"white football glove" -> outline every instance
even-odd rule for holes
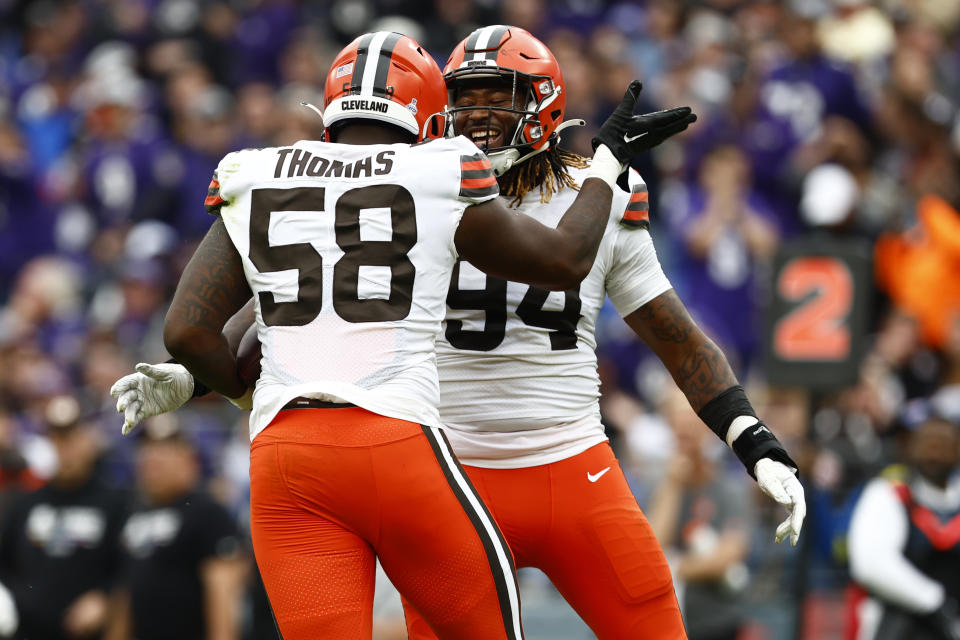
[[[792,469],[780,462],[767,458],[762,458],[756,464],[754,469],[757,482],[762,491],[780,504],[785,506],[790,514],[777,528],[775,538],[777,543],[782,542],[789,533],[791,545],[796,546],[799,537],[806,511],[803,487]]]
[[[117,411],[125,415],[121,433],[126,436],[144,419],[177,409],[191,398],[194,390],[194,379],[185,367],[179,364],[166,363],[153,365],[139,362],[136,367],[137,373],[127,375],[117,381],[110,390],[110,395],[117,399]]]

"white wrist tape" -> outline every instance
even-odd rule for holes
[[[731,423],[728,429],[725,440],[728,445],[732,448],[733,444],[742,433],[750,427],[758,423],[759,421],[756,417],[744,415],[735,418]]]
[[[626,165],[620,163],[612,153],[609,148],[602,144],[597,147],[594,155],[586,178],[596,177],[604,181],[613,189],[615,189],[616,182],[621,173],[626,169]]]

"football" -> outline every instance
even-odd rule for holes
[[[239,344],[237,354],[237,369],[239,377],[251,388],[255,387],[261,371],[261,345],[258,339],[257,328],[255,322],[246,331]]]

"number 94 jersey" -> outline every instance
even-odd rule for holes
[[[262,357],[251,420],[251,438],[265,428],[285,404],[297,396],[351,403],[385,416],[438,426],[438,383],[434,346],[445,309],[444,296],[456,258],[453,237],[466,206],[494,198],[499,193],[489,162],[470,141],[461,137],[416,145],[348,145],[303,141],[289,147],[246,150],[227,155],[220,163],[205,204],[221,217],[239,254],[253,295]]]
[[[570,457],[606,440],[600,420],[595,330],[599,312],[607,293],[621,315],[628,315],[671,287],[657,259],[647,227],[647,190],[638,174],[631,171],[631,193],[615,189],[606,229],[594,265],[578,289],[554,293],[539,288],[487,276],[468,263],[458,261],[450,283],[444,332],[436,346],[441,385],[440,413],[453,447],[462,463],[486,468],[516,468],[547,464]],[[543,204],[533,191],[516,210],[554,228],[578,192],[566,187]],[[570,169],[578,184],[584,181],[587,169]]]

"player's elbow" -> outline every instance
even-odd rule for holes
[[[163,333],[164,345],[172,357],[182,364],[187,363],[197,358],[207,337],[205,330],[192,324],[168,317],[164,324]]]
[[[551,268],[551,276],[548,282],[543,283],[541,287],[551,290],[566,290],[578,288],[580,284],[588,275],[592,267],[592,262],[584,259],[569,261],[559,261]]]
[[[589,274],[593,266],[597,253],[597,243],[593,243],[585,236],[568,233],[560,233],[558,228],[558,238],[553,243],[545,243],[543,254],[548,257],[552,282],[539,286],[554,290],[566,290],[578,288],[580,284]],[[599,235],[595,239],[599,243]]]

